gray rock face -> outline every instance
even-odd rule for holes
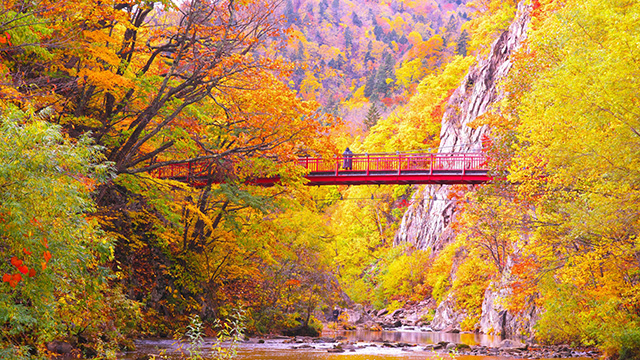
[[[496,84],[507,75],[512,65],[508,57],[519,48],[521,43],[526,37],[526,29],[530,19],[530,9],[521,0],[516,17],[510,28],[501,35],[493,44],[488,58],[479,61],[469,72],[461,84],[453,93],[448,103],[447,109],[443,115],[439,152],[480,152],[482,148],[481,138],[487,131],[486,125],[473,130],[468,124],[491,109],[502,96]],[[412,204],[404,215],[399,229],[394,240],[395,244],[407,242],[416,245],[417,248],[439,250],[453,238],[454,234],[448,226],[455,215],[455,202],[446,200],[449,189],[448,185],[423,186],[413,197]]]
[[[504,307],[502,304],[502,299],[506,298],[509,294],[509,290],[504,287],[489,286],[485,292],[482,307],[482,314],[480,322],[480,331],[486,334],[494,334],[502,337],[506,337],[506,329],[508,311]]]
[[[459,324],[466,318],[466,313],[455,311],[455,299],[449,296],[441,302],[437,308],[433,319],[431,323],[431,328],[436,331],[451,332],[459,332],[460,328]]]
[[[479,60],[476,65],[472,67],[460,86],[452,94],[443,117],[439,152],[480,152],[482,148],[481,138],[489,130],[484,126],[472,130],[468,124],[491,109],[503,96],[497,86],[498,82],[506,76],[512,66],[510,55],[519,48],[526,35],[527,26],[530,20],[530,6],[525,5],[525,1],[521,1],[515,18],[511,26],[494,43],[487,58]],[[448,185],[438,186],[424,186],[414,194],[411,205],[406,212],[394,240],[395,244],[407,243],[414,244],[417,248],[438,251],[455,238],[455,234],[449,226],[456,215],[456,205],[454,201],[447,200],[449,189]],[[440,304],[433,321],[441,328],[459,325],[460,317],[451,308]]]
[[[347,318],[347,322],[351,324],[358,325],[363,324],[367,322],[372,320],[370,316],[365,312],[361,309],[356,309],[354,310],[350,309],[347,309],[343,310],[343,314],[346,314]]]
[[[533,340],[534,330],[534,326],[540,315],[540,309],[535,306],[533,299],[530,299],[527,309],[520,313],[515,314],[507,310],[504,305],[504,301],[510,294],[510,290],[506,284],[502,283],[498,283],[490,285],[485,292],[482,308],[482,313],[480,321],[480,331],[487,334],[493,334],[501,336],[502,338],[515,339],[517,338],[529,341]]]

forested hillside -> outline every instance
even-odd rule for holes
[[[316,99],[329,111],[361,124],[370,102],[382,102],[384,107],[393,107],[406,101],[414,92],[419,81],[427,75],[435,73],[456,54],[467,55],[468,31],[461,29],[461,25],[469,18],[470,9],[465,5],[466,1],[372,1],[324,0],[320,1],[286,0],[284,9],[287,23],[294,35],[292,43],[287,47],[284,56],[295,63],[296,68],[290,82],[304,99]]]
[[[450,187],[438,201],[454,200],[459,205],[450,221],[450,241],[437,248],[421,248],[418,241],[393,244],[404,211],[430,192],[418,186],[305,186],[298,155],[333,157],[349,147],[357,154],[439,148],[443,116],[460,111],[454,89],[485,91],[471,81],[468,71],[489,56],[492,42],[504,35],[515,15],[518,2],[496,0],[454,1],[204,0],[113,3],[95,0],[41,1],[8,0],[0,8],[0,138],[0,358],[43,357],[60,343],[68,344],[74,356],[115,358],[117,353],[132,346],[131,338],[147,336],[181,337],[196,314],[204,321],[206,335],[216,334],[216,320],[226,321],[239,313],[248,332],[318,335],[325,313],[335,306],[397,309],[410,302],[429,300],[459,315],[459,330],[479,331],[486,298],[501,293],[493,306],[502,306],[513,316],[536,322],[532,332],[517,334],[531,341],[596,346],[612,357],[631,359],[640,355],[640,244],[638,238],[638,83],[639,5],[631,0],[523,0],[520,5],[531,17],[526,41],[509,59],[510,75],[493,84],[503,95],[488,111],[468,122],[487,131],[482,143],[495,181],[487,185]],[[174,164],[206,162],[207,182],[197,187],[183,181],[158,178],[159,171]],[[251,186],[255,177],[277,177],[282,181],[273,187]]]

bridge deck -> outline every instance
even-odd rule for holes
[[[308,186],[325,185],[418,184],[477,184],[490,181],[491,177],[487,173],[484,153],[435,153],[417,154],[397,153],[395,154],[354,154],[349,157],[338,157],[330,159],[304,157],[299,159],[299,164],[310,172],[305,176]],[[160,178],[166,178],[190,183],[195,186],[203,186],[207,181],[210,162],[202,161],[174,164],[157,170],[154,175]],[[271,186],[280,181],[278,177],[258,177],[247,182],[263,186]]]

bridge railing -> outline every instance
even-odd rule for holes
[[[311,176],[315,173],[332,173],[336,175],[348,174],[352,172],[364,173],[368,175],[372,172],[396,172],[399,176],[403,171],[426,172],[431,173],[448,170],[465,172],[475,170],[487,170],[485,154],[479,153],[398,153],[394,154],[384,153],[375,154],[354,154],[350,156],[351,165],[350,169],[345,169],[345,156],[337,156],[332,159],[305,157],[299,158],[299,165],[309,170]],[[190,181],[207,173],[212,163],[207,160],[173,164],[159,168],[153,171],[152,175],[161,178],[169,178]]]
[[[405,153],[387,154],[354,154],[349,156],[351,163],[350,169],[345,169],[345,161],[348,158],[344,156],[339,156],[329,160],[321,158],[312,158],[308,157],[300,158],[299,163],[311,172],[330,172],[351,171],[364,172],[368,173],[372,171],[398,171],[399,173],[406,170],[413,171],[423,171],[458,170],[486,170],[486,159],[483,153],[431,153],[419,154]]]
[[[211,162],[207,160],[200,161],[193,161],[181,163],[171,164],[157,169],[152,172],[153,176],[163,179],[184,179],[188,181],[194,177],[207,172]]]

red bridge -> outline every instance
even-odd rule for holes
[[[299,164],[310,172],[304,177],[309,181],[305,185],[340,185],[399,184],[476,184],[488,182],[492,179],[488,174],[485,155],[480,153],[401,153],[387,154],[354,154],[346,158],[342,156],[331,159],[304,157],[299,159]],[[154,176],[165,179],[171,179],[190,183],[197,187],[205,185],[209,177],[208,172],[211,161],[195,161],[169,165],[154,171]],[[279,177],[256,177],[247,183],[264,186],[271,186],[279,181]]]

